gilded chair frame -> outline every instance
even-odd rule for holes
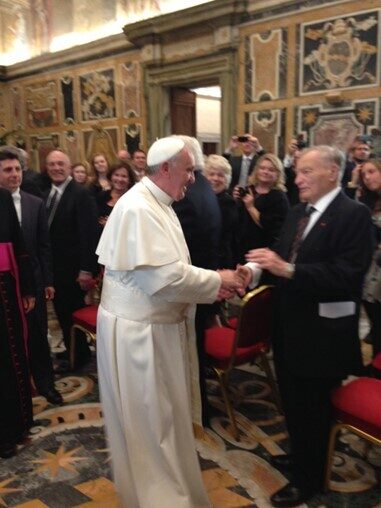
[[[91,345],[96,346],[96,332],[92,332],[81,325],[74,323],[71,328],[70,347],[70,365],[71,369],[74,369],[75,363],[75,354],[76,334],[76,330],[79,330],[85,333],[87,338],[89,339],[88,342]]]
[[[374,436],[350,424],[343,422],[337,422],[332,428],[331,430],[328,444],[327,461],[325,476],[324,488],[326,492],[330,490],[330,481],[332,468],[333,464],[336,440],[338,433],[344,430],[351,432],[373,444],[381,446],[381,439]]]
[[[238,428],[232,403],[229,394],[229,376],[235,364],[236,355],[239,342],[242,318],[245,305],[254,297],[266,290],[272,288],[273,286],[267,285],[263,285],[247,293],[242,299],[242,304],[238,319],[238,321],[233,348],[229,363],[226,368],[212,367],[217,376],[221,389],[227,413],[231,426],[231,431],[233,438],[238,442],[240,438]],[[270,365],[266,355],[266,351],[264,351],[256,355],[260,361],[260,366],[265,373],[271,388],[273,395],[275,404],[280,413],[282,413],[281,401],[276,382]]]

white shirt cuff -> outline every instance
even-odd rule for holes
[[[249,262],[244,265],[247,267],[251,270],[252,276],[251,282],[249,284],[249,288],[251,289],[255,288],[258,284],[262,274],[262,269],[258,267],[257,263],[253,262]]]

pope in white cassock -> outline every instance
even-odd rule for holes
[[[195,303],[212,303],[226,290],[240,289],[240,282],[237,275],[230,271],[215,272],[194,267],[190,264],[189,255],[181,227],[171,206],[172,201],[182,199],[187,188],[194,180],[194,160],[181,139],[170,137],[156,141],[147,154],[148,174],[117,202],[107,222],[97,250],[100,263],[106,266],[97,327],[97,349],[99,380],[107,434],[112,456],[114,480],[124,508],[205,508],[211,506],[203,484],[196,452],[192,424],[201,422],[193,317]]]

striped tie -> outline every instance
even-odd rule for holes
[[[295,261],[298,251],[303,240],[303,235],[308,224],[311,214],[316,210],[312,205],[307,205],[302,216],[298,219],[296,231],[291,247],[288,259],[291,264]]]
[[[58,194],[58,190],[56,188],[52,196],[48,200],[46,205],[46,209],[48,220],[48,226],[50,227],[54,217],[55,211],[55,206],[57,199]]]

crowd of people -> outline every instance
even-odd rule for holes
[[[61,149],[51,150],[40,173],[29,169],[28,153],[14,147],[0,147],[0,206],[3,214],[0,229],[0,330],[0,373],[5,381],[0,384],[0,401],[11,409],[0,417],[0,458],[12,457],[32,424],[30,374],[37,391],[52,404],[62,404],[62,398],[54,385],[54,375],[70,371],[70,335],[73,311],[85,306],[85,297],[102,273],[103,286],[97,332],[100,387],[117,488],[126,506],[159,507],[163,495],[170,507],[198,508],[210,506],[200,476],[193,444],[191,422],[209,426],[209,412],[205,380],[204,330],[213,323],[218,307],[216,303],[263,281],[275,285],[273,348],[274,360],[293,455],[274,457],[275,467],[293,469],[293,480],[270,498],[273,506],[297,506],[322,488],[326,446],[331,418],[329,394],[349,373],[362,373],[358,323],[361,303],[370,322],[369,339],[376,355],[381,349],[381,161],[373,156],[367,139],[357,136],[345,158],[338,149],[326,146],[308,147],[300,135],[291,140],[282,162],[274,153],[266,153],[257,137],[249,134],[232,137],[223,155],[204,156],[196,138],[173,136],[156,141],[147,152],[120,150],[115,161],[108,161],[104,154],[95,154],[90,161],[73,162]],[[46,302],[52,300],[67,350],[52,361],[48,343]],[[78,331],[74,369],[82,368],[92,357],[85,336]]]

